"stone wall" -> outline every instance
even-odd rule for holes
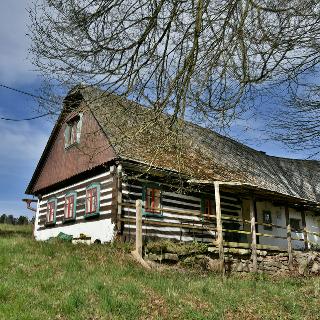
[[[201,268],[202,270],[215,271],[219,270],[218,250],[216,247],[201,243],[176,243],[166,240],[162,241],[149,243],[144,247],[145,256],[145,260],[154,263],[176,264],[186,267],[190,267]],[[320,253],[311,251],[307,252],[294,251],[293,258],[293,270],[289,270],[288,255],[286,252],[257,250],[258,272],[263,272],[271,274],[283,274],[294,273],[302,275],[315,274],[320,275]],[[251,253],[249,249],[225,248],[225,268],[227,273],[242,272],[250,272],[252,268]]]

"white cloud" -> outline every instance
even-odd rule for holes
[[[28,15],[27,8],[30,4],[32,0],[2,0],[0,3],[0,42],[1,46],[0,55],[0,81],[10,85],[10,84],[34,79],[36,74],[32,71],[33,67],[27,59],[28,49],[30,46],[30,41],[26,35],[27,31]]]
[[[32,212],[26,209],[26,205],[20,199],[25,198],[24,191],[28,184],[32,176],[35,167],[43,151],[47,141],[49,133],[49,122],[47,128],[43,122],[41,128],[38,121],[22,122],[12,122],[0,121],[0,213],[12,214],[15,216],[23,215],[32,216]]]
[[[39,129],[36,122],[12,122],[0,121],[0,171],[3,168],[14,165],[24,165],[28,162],[33,163],[39,159],[47,141],[48,137],[48,132]]]

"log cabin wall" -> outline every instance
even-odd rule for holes
[[[136,210],[134,206],[137,199],[143,199],[144,189],[151,185],[161,190],[161,213],[152,215],[144,214],[143,219],[143,236],[149,240],[154,240],[164,238],[172,239],[180,241],[190,241],[211,242],[215,240],[217,232],[213,231],[205,230],[206,225],[215,228],[215,217],[204,217],[204,200],[210,198],[212,202],[212,215],[215,215],[215,210],[214,195],[197,193],[187,194],[181,194],[171,190],[167,187],[160,184],[156,184],[152,181],[146,183],[136,180],[128,180],[122,182],[122,236],[125,241],[134,240],[135,236],[135,218]],[[222,193],[221,198],[222,214],[228,216],[241,217],[241,203],[239,199],[236,195]],[[240,229],[241,227],[239,223],[230,222],[226,222],[223,227],[231,229]],[[240,236],[233,234],[226,234],[225,239],[229,241],[238,241],[241,239],[233,239]],[[157,222],[167,223],[167,226],[157,224]],[[177,225],[169,225],[171,224],[179,224]]]
[[[265,212],[269,212],[271,216],[271,220],[272,224],[283,227],[279,228],[270,226],[257,225],[257,232],[274,236],[276,237],[259,237],[259,243],[262,245],[276,246],[282,249],[287,249],[287,241],[286,237],[287,235],[285,213],[285,206],[276,206],[269,201],[257,201],[257,222],[261,224],[265,222],[263,217]],[[299,231],[294,230],[292,225],[292,247],[296,250],[304,250],[304,238],[301,209],[289,207],[289,219],[295,219],[299,227]],[[310,211],[306,211],[306,229],[312,232],[319,233],[320,229],[319,217]],[[320,237],[311,234],[307,236],[313,243],[320,243]]]
[[[92,238],[93,241],[97,239],[103,242],[111,241],[113,236],[114,225],[111,221],[112,213],[112,197],[114,182],[113,166],[104,172],[92,177],[57,190],[48,194],[44,194],[39,202],[36,222],[35,237],[39,240],[46,240],[51,237],[55,237],[61,232],[78,237],[82,233]],[[98,215],[86,218],[85,215],[86,188],[94,183],[100,185],[100,206]],[[74,221],[64,222],[65,196],[71,192],[76,192],[76,217]],[[48,200],[57,199],[56,218],[56,223],[49,226],[46,225],[47,218]]]

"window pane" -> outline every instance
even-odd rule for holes
[[[97,190],[96,186],[95,188],[87,189],[87,207],[86,212],[89,213],[94,213],[97,211],[98,207]]]
[[[52,201],[48,203],[48,222],[53,222],[54,218],[55,207],[55,203],[56,202]]]
[[[161,191],[158,189],[151,188],[147,188],[146,190],[145,209],[147,211],[156,213],[160,213],[159,209],[161,208]]]

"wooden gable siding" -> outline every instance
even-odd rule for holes
[[[42,198],[39,204],[39,212],[37,217],[38,221],[38,232],[47,228],[45,225],[46,221],[47,207],[48,200],[53,198],[57,199],[56,222],[55,226],[50,226],[49,228],[54,228],[63,226],[65,199],[66,194],[72,191],[77,193],[76,198],[76,221],[68,222],[64,225],[69,225],[105,219],[111,219],[112,200],[113,184],[113,174],[109,171],[108,171],[91,178],[66,187],[45,195]],[[100,183],[100,205],[99,216],[91,217],[88,219],[84,219],[85,211],[86,188],[93,183]]]
[[[88,110],[83,112],[83,119],[80,139],[80,143],[69,148],[65,149],[64,133],[66,126],[66,121],[71,117],[69,115],[61,125],[44,162],[42,169],[33,187],[33,193],[35,193],[61,181],[65,180],[73,176],[91,169],[108,161],[114,158],[115,154],[106,137],[102,131],[96,120],[90,111]]]
[[[143,235],[149,239],[166,238],[181,241],[189,241],[212,242],[216,236],[215,231],[205,231],[202,226],[210,224],[211,227],[215,228],[216,219],[213,217],[212,219],[202,217],[201,199],[209,196],[200,194],[196,196],[184,195],[163,189],[162,187],[162,217],[148,216],[143,217],[143,221],[148,221],[148,224],[143,224]],[[135,239],[135,217],[136,211],[134,207],[136,199],[142,199],[142,191],[144,187],[143,183],[136,181],[131,181],[126,183],[122,183],[122,217],[124,221],[122,228],[122,233],[125,240]],[[222,214],[228,216],[241,217],[241,204],[236,195],[232,196],[228,194],[221,193],[221,198]],[[180,226],[163,226],[157,225],[157,221],[168,223],[176,223]],[[231,240],[233,235],[226,235],[225,238]],[[183,214],[183,211],[188,211],[188,215]],[[196,228],[188,228],[190,224]],[[236,227],[232,226],[233,227],[228,229],[233,229]],[[228,228],[227,224],[225,227]]]

